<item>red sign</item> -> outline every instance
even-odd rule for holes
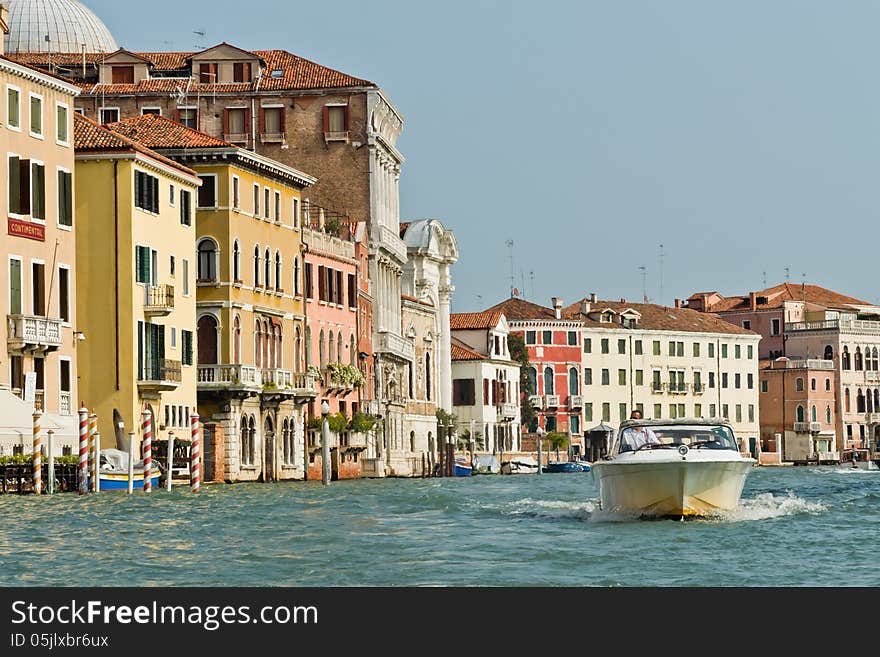
[[[45,241],[45,226],[15,219],[8,218],[8,234],[11,235],[43,242]]]

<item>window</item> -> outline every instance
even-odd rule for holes
[[[747,359],[753,359],[754,355],[754,349],[752,345],[748,345],[747,348]]]
[[[760,391],[763,393],[767,393],[769,388],[768,380],[764,379],[766,380],[761,380],[761,382]]]
[[[190,226],[192,222],[191,192],[187,190],[180,190],[180,223],[183,225]]]
[[[710,358],[714,358],[715,356],[715,344],[713,343],[709,343],[708,346],[708,357]]]
[[[662,419],[662,405],[660,404],[654,404],[653,409],[653,418],[651,419]]]
[[[275,211],[274,218],[277,223],[281,221],[281,193],[276,191],[274,195],[275,203]]]
[[[177,331],[175,327],[171,327],[170,332],[170,336],[171,348],[176,348],[177,344]]]
[[[233,209],[240,209],[240,179],[236,176],[232,176],[232,205]]]
[[[610,403],[604,402],[602,405],[602,421],[606,422],[610,421]]]
[[[584,404],[584,418],[586,422],[593,422],[593,404],[590,402]]]
[[[552,331],[543,331],[542,338],[542,344],[547,345],[551,345],[552,343]]]
[[[601,385],[605,386],[610,385],[610,373],[609,369],[601,369]]]
[[[747,376],[747,388],[749,389],[753,389],[754,387],[754,376],[752,373],[748,373]]]
[[[801,378],[797,378],[795,382],[796,391],[803,391],[804,389],[804,380]]]
[[[175,203],[175,187],[172,183],[172,185],[169,185],[169,204],[173,207]]]
[[[260,187],[258,184],[254,184],[253,189],[253,209],[254,217],[258,219],[260,212]]]
[[[283,141],[285,130],[284,107],[263,107],[261,110],[261,127],[260,131],[262,141],[273,141],[271,142]]]
[[[830,406],[826,406],[825,419],[826,417],[826,423],[829,424],[831,423],[831,410]]]
[[[619,403],[619,421],[624,422],[627,418],[627,403]]]
[[[573,331],[567,331],[567,344],[570,346],[576,346],[578,343],[577,336],[577,332]]]
[[[42,137],[43,133],[42,97],[31,93],[30,98],[30,135],[37,137]]]
[[[728,404],[722,404],[721,408],[722,410],[722,417],[729,419],[729,408]]]
[[[652,390],[656,392],[662,390],[661,375],[660,370],[652,370]]]
[[[38,220],[45,221],[46,213],[46,209],[45,198],[46,194],[45,175],[45,168],[43,164],[31,162],[31,214],[33,219]]]
[[[64,322],[70,322],[70,270],[65,267],[59,267],[58,272],[59,298],[59,318]]]
[[[136,282],[150,285],[152,281],[151,271],[152,267],[152,250],[147,246],[136,246]]]
[[[283,291],[282,265],[280,251],[276,251],[275,258],[275,290]]]
[[[675,356],[676,354],[676,344],[673,340],[668,343],[668,355],[671,356]]]
[[[170,274],[173,278],[175,276],[176,264],[176,260],[174,255],[170,255]]]
[[[111,67],[111,78],[112,84],[134,84],[134,65],[125,66],[115,65]]]
[[[569,369],[569,395],[579,395],[579,390],[578,373],[576,368],[573,367]]]
[[[741,388],[741,374],[739,373],[735,373],[734,378],[734,386],[737,390]]]
[[[270,217],[270,212],[271,208],[270,203],[270,191],[268,188],[264,188],[264,205],[263,203],[264,217],[268,220]]]
[[[735,421],[739,423],[740,422],[742,422],[742,405],[740,404],[736,404],[735,407]]]
[[[160,116],[162,115],[162,111],[160,107],[141,107],[141,116],[148,115],[155,115]]]
[[[634,351],[635,355],[642,355],[643,353],[643,347],[642,340],[636,340],[634,343]]]
[[[619,369],[618,372],[618,385],[625,386],[626,384],[626,378],[627,371],[624,369]]]
[[[728,343],[727,345],[726,343],[721,345],[721,358],[727,358],[728,356]]]
[[[306,299],[313,299],[312,271],[312,263],[305,263],[304,277],[305,279],[305,295]]]
[[[59,144],[66,145],[69,143],[69,108],[65,105],[58,103],[56,106],[56,140]]]
[[[815,378],[811,378],[811,381],[810,386],[812,391],[816,391],[817,389],[817,383]]]
[[[190,292],[189,283],[189,261],[183,258],[182,263],[183,289],[183,295],[188,296]]]
[[[21,159],[17,156],[11,155],[8,159],[8,178],[9,212],[14,214],[25,215],[29,214],[31,210],[30,160]]]
[[[473,406],[475,403],[475,383],[473,379],[455,379],[453,382],[453,406]]]
[[[698,418],[702,417],[702,405],[700,404],[695,404],[694,407],[694,416]]]
[[[249,82],[252,80],[251,73],[251,62],[238,62],[233,64],[233,82]]]
[[[693,343],[693,356],[695,357],[699,357],[700,355],[700,343]]]
[[[246,142],[248,137],[249,113],[248,109],[243,107],[225,108],[224,115],[224,136],[226,141],[235,142]]]
[[[741,345],[737,344],[734,347],[734,358],[737,359],[741,358]]]
[[[771,319],[771,327],[770,336],[780,335],[780,319],[776,318]]]
[[[324,106],[323,127],[325,141],[347,141],[348,137],[348,106]]]
[[[608,354],[610,351],[609,339],[605,338],[601,339],[601,353],[604,354]]]
[[[748,330],[752,329],[751,328],[751,324],[750,320],[743,320],[742,323],[742,328]]]
[[[652,351],[653,355],[658,356],[660,355],[660,341],[656,340],[654,341],[653,342],[653,349]]]
[[[7,127],[15,129],[20,129],[21,125],[20,114],[20,102],[21,92],[17,88],[7,87]]]
[[[218,76],[217,63],[201,63],[199,69],[199,82],[202,84],[213,84],[219,81]]]
[[[293,220],[293,224],[294,228],[299,228],[300,218],[299,199],[294,198],[292,202],[293,204],[292,214]]]
[[[635,372],[635,385],[639,386],[644,385],[644,374],[642,369],[636,369]]]
[[[715,388],[715,372],[709,372],[708,375],[708,387],[711,388]]]
[[[544,371],[544,394],[549,395],[554,395],[554,373],[552,367],[546,367]]]
[[[215,281],[217,278],[217,268],[218,250],[214,241],[206,238],[201,240],[198,245],[197,278],[200,281]]]
[[[590,368],[585,368],[584,371],[584,385],[592,385],[592,369]]]
[[[176,112],[177,116],[177,121],[183,125],[192,129],[198,129],[198,112],[197,108],[191,107],[178,107]]]
[[[583,344],[583,352],[586,353],[592,353],[592,342],[590,338],[585,338]]]
[[[216,207],[217,203],[216,192],[216,183],[217,177],[214,175],[204,175],[198,177],[202,180],[202,184],[198,191],[198,207],[203,208],[209,208]]]
[[[10,257],[9,265],[10,315],[16,315],[22,314],[22,260]]]
[[[159,179],[142,171],[135,171],[135,207],[155,214],[159,214]]]
[[[99,122],[102,124],[118,123],[120,116],[120,112],[118,108],[105,108],[103,107],[99,109]]]
[[[716,404],[710,404],[709,407],[709,417],[713,418],[716,417]]]
[[[825,380],[825,389],[826,391],[830,391],[830,380],[831,379],[827,378]]]
[[[619,339],[617,345],[617,353],[620,354],[625,354],[626,352],[626,340],[624,339]]]
[[[723,372],[722,374],[721,372],[721,387],[726,389],[727,387],[728,389],[728,374],[727,372]]]
[[[530,345],[536,345],[536,331],[526,331],[525,336],[525,344]]]
[[[187,330],[181,330],[182,365],[193,365],[193,355],[192,332]]]

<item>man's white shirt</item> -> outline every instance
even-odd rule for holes
[[[622,432],[621,439],[621,447],[629,446],[630,450],[635,450],[647,443],[654,444],[660,444],[660,441],[652,430],[648,428],[642,428],[641,432],[638,428],[633,427],[629,427]],[[630,451],[623,448],[621,451]]]

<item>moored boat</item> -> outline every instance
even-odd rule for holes
[[[116,490],[128,490],[128,477],[127,473],[112,472],[99,472],[99,483],[101,491]],[[135,470],[133,477],[133,490],[143,490],[144,478],[143,469],[139,470]],[[155,490],[159,487],[160,472],[151,472],[151,488]]]
[[[637,512],[643,516],[703,516],[735,508],[739,501],[746,478],[756,460],[740,454],[732,428],[726,420],[698,419],[673,420],[631,420],[622,423],[607,458],[593,464],[592,472],[599,490],[601,510],[615,512]]]
[[[538,469],[537,461],[530,457],[521,456],[505,461],[501,465],[501,474],[536,474]]]
[[[454,476],[469,476],[473,475],[473,466],[466,462],[457,460],[454,463],[454,467],[453,472]]]
[[[543,467],[543,473],[572,473],[589,472],[590,468],[589,464],[574,461],[568,462],[560,461],[562,462],[551,462]]]

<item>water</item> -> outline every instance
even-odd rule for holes
[[[355,480],[323,486],[318,482],[205,486],[198,497],[183,489],[128,496],[125,492],[94,495],[0,496],[0,586],[556,586],[880,586],[880,571],[866,566],[880,528],[880,473],[822,468],[762,468],[750,472],[739,508],[707,521],[643,520],[599,512],[596,487],[590,474],[555,474],[415,480]]]

